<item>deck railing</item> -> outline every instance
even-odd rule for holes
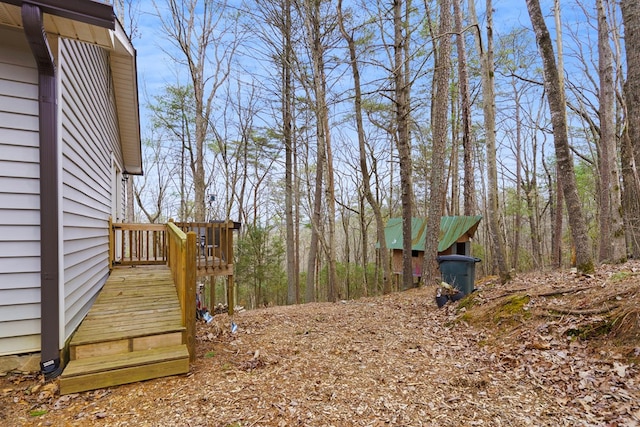
[[[167,237],[165,224],[111,223],[112,232],[110,236],[110,258],[112,265],[161,265],[167,263]],[[197,275],[202,276],[210,275],[223,276],[233,275],[233,231],[237,229],[239,225],[231,221],[218,221],[214,222],[189,223],[185,222],[174,224],[185,233],[192,231],[196,234],[195,252]]]
[[[186,327],[185,339],[190,355],[191,362],[195,362],[195,327],[196,305],[196,269],[195,265],[196,239],[196,234],[192,232],[185,233],[173,223],[169,222],[166,227],[167,240],[168,264],[171,269],[181,307],[182,315],[182,324]]]
[[[227,276],[227,299],[229,310],[229,315],[233,313],[234,302],[233,267],[233,231],[239,229],[240,224],[232,221],[218,221],[195,223],[175,223],[171,221],[167,224],[114,223],[109,221],[110,228],[109,241],[109,250],[110,268],[117,266],[154,265],[173,264],[169,257],[173,246],[178,244],[171,241],[170,232],[176,234],[177,230],[186,235],[194,234],[193,242],[189,241],[187,251],[190,262],[189,273],[198,276]]]
[[[166,264],[167,260],[167,241],[166,226],[162,224],[113,223],[111,227],[112,231],[110,238],[110,258],[112,265],[116,264],[121,265],[159,265]]]
[[[212,222],[176,222],[175,224],[185,232],[193,231],[196,235],[196,245],[197,249],[196,260],[196,265],[200,275],[233,275],[233,238],[232,233],[237,227],[233,221],[214,221]]]

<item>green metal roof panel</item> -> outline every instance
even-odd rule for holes
[[[468,233],[473,236],[483,216],[442,216],[440,225],[438,252],[442,252],[454,244],[459,238]],[[403,249],[402,228],[402,218],[390,218],[385,228],[385,237],[388,249]],[[427,218],[412,218],[412,250],[424,251],[427,221]]]

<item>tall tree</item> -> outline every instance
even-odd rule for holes
[[[466,46],[463,30],[463,25],[462,0],[453,0],[457,55],[458,59],[458,69],[459,87],[461,110],[462,134],[464,177],[463,195],[464,203],[464,215],[474,215],[476,208],[474,170],[473,166],[474,162],[471,126],[471,99],[469,85],[469,80],[467,67]]]
[[[392,74],[394,85],[394,104],[396,127],[395,138],[398,151],[400,172],[401,188],[402,222],[403,248],[402,265],[403,289],[410,289],[413,285],[412,256],[412,239],[413,193],[412,172],[411,145],[409,128],[410,120],[409,89],[406,72],[406,62],[410,60],[406,55],[407,51],[405,45],[409,41],[406,32],[406,21],[403,19],[404,15],[403,0],[393,0],[393,16],[394,38],[393,50],[394,54]]]
[[[555,182],[556,190],[555,211],[552,235],[552,257],[554,265],[558,268],[562,266],[562,242],[564,215],[564,192],[562,187],[560,165],[556,161],[556,178]],[[554,15],[556,31],[556,44],[558,52],[558,67],[559,89],[564,97],[564,59],[562,37],[561,12],[559,0],[554,0]],[[566,106],[563,100],[562,111],[566,123]]]
[[[432,112],[432,151],[429,199],[425,240],[425,250],[423,270],[424,283],[431,283],[434,278],[439,283],[438,265],[437,260],[441,218],[443,214],[446,194],[445,175],[445,155],[447,144],[449,85],[451,74],[451,40],[452,16],[450,0],[440,0],[440,18],[437,56],[434,73],[434,88]]]
[[[640,46],[640,4],[634,0],[624,0],[620,2],[624,27],[625,43],[627,66],[627,79],[624,85],[624,92],[626,111],[626,130],[622,141],[623,171],[623,177],[625,184],[625,196],[626,204],[625,214],[627,218],[628,235],[631,240],[630,244],[634,256],[640,256],[640,214],[639,197],[640,191],[638,169],[640,165],[640,50],[636,47]]]
[[[359,155],[359,161],[362,177],[362,190],[367,201],[373,211],[376,224],[376,229],[383,272],[382,280],[383,286],[383,292],[386,294],[391,292],[391,272],[389,260],[389,254],[384,233],[384,225],[380,205],[374,196],[371,190],[371,176],[367,162],[366,143],[362,106],[362,93],[360,75],[356,49],[356,42],[354,38],[353,32],[349,33],[345,28],[342,10],[342,0],[338,0],[338,22],[342,36],[347,42],[349,53],[349,61],[353,77],[355,118],[358,139]],[[363,227],[363,236],[367,235],[366,234]]]
[[[271,79],[263,79],[263,84],[267,81],[271,81],[273,94],[278,98],[282,142],[285,149],[285,168],[284,173],[285,191],[284,198],[285,204],[284,208],[286,241],[287,279],[287,303],[292,304],[300,302],[299,257],[297,244],[298,228],[295,211],[299,203],[299,197],[296,191],[297,184],[295,169],[295,159],[296,151],[294,117],[295,99],[295,87],[293,66],[295,61],[294,48],[294,30],[292,6],[292,0],[254,0],[246,7],[252,11],[246,14],[251,17],[247,25],[249,30],[257,35],[262,45],[266,47],[266,56],[278,71]],[[256,15],[262,21],[262,25],[256,25]]]
[[[310,66],[311,72],[310,81],[302,81],[312,100],[311,107],[316,120],[317,167],[314,194],[314,203],[312,219],[312,237],[307,274],[307,287],[313,289],[315,277],[314,271],[317,261],[317,242],[321,241],[326,252],[328,263],[328,276],[327,297],[328,301],[334,301],[338,298],[337,279],[336,231],[335,223],[336,211],[333,158],[332,149],[331,131],[329,125],[329,109],[327,97],[326,57],[327,43],[332,25],[327,25],[327,19],[322,15],[321,2],[314,0],[301,0],[295,4],[303,20],[306,39],[310,56]],[[328,235],[320,234],[323,200],[325,204]],[[301,75],[308,74],[301,71]]]
[[[193,103],[193,92],[190,86],[167,85],[162,94],[154,97],[154,101],[150,107],[152,114],[152,123],[154,128],[171,147],[165,147],[175,162],[176,178],[173,173],[169,175],[171,180],[179,180],[174,186],[176,193],[180,195],[180,207],[177,217],[179,221],[187,221],[193,215],[193,204],[188,200],[193,193],[193,175],[188,173],[187,169],[193,173],[195,158],[190,154],[194,153],[187,149],[193,145],[193,131],[195,121]],[[161,150],[165,148],[160,145]]]
[[[162,30],[171,45],[163,48],[168,56],[177,63],[186,67],[192,88],[195,113],[194,133],[191,145],[187,147],[192,158],[192,170],[194,185],[194,220],[203,222],[206,218],[205,196],[207,183],[205,172],[205,142],[211,131],[213,101],[218,91],[230,75],[233,56],[241,38],[238,34],[231,34],[236,28],[235,22],[225,20],[226,4],[214,0],[165,0],[166,13],[156,6],[157,15],[160,19]]]
[[[299,277],[297,273],[298,256],[296,242],[297,229],[294,214],[294,190],[295,186],[294,163],[294,154],[295,150],[293,132],[293,76],[292,65],[293,61],[292,30],[291,0],[284,0],[283,7],[283,15],[282,36],[283,43],[282,62],[282,125],[285,150],[285,211],[286,233],[287,284],[287,304],[300,303],[299,286]]]
[[[617,149],[615,129],[615,95],[613,59],[609,36],[610,32],[604,0],[596,0],[596,4],[598,20],[598,62],[600,82],[599,101],[600,134],[599,143],[599,170],[600,186],[599,190],[600,224],[599,261],[621,262],[626,260],[625,238],[621,212],[621,202],[619,180],[616,155]]]
[[[547,100],[550,108],[556,158],[558,165],[558,178],[562,183],[562,188],[569,217],[569,222],[576,253],[576,264],[578,271],[585,273],[593,273],[594,267],[588,237],[586,223],[582,210],[578,193],[575,173],[568,140],[564,93],[560,85],[560,81],[551,39],[538,0],[526,0],[527,7],[535,34],[537,43],[543,62],[544,80]]]
[[[486,13],[487,47],[483,50],[479,31],[477,34],[476,41],[481,57],[481,67],[484,123],[487,166],[487,205],[490,239],[493,252],[493,264],[503,283],[510,280],[510,274],[507,262],[499,214],[498,195],[498,184],[496,150],[495,89],[493,35],[493,8],[491,0],[486,0]],[[469,1],[470,15],[477,26],[477,17],[475,10],[474,1]]]

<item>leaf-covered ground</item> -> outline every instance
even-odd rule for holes
[[[619,266],[602,266],[594,276],[579,276],[567,271],[521,275],[507,286],[496,285],[489,277],[476,284],[478,291],[467,298],[438,309],[434,300],[435,288],[423,288],[381,297],[334,303],[320,303],[246,311],[233,316],[217,315],[210,324],[198,323],[198,356],[190,374],[60,397],[55,383],[45,385],[37,375],[10,374],[0,379],[0,425],[85,426],[571,426],[640,426],[640,263],[632,262]],[[239,326],[233,334],[230,327],[232,321]]]

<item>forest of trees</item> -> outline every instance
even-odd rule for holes
[[[145,175],[131,181],[130,221],[151,222],[231,219],[242,223],[234,262],[239,305],[251,306],[345,299],[412,287],[410,218],[428,217],[428,229],[438,229],[441,215],[483,215],[471,252],[481,259],[476,275],[492,274],[507,282],[514,273],[536,269],[574,266],[584,274],[602,262],[615,263],[640,255],[640,179],[636,166],[640,161],[640,43],[640,7],[635,0],[478,0],[237,0],[156,0],[146,12],[129,2],[131,38],[145,36],[134,15],[149,12],[162,36],[159,45],[176,81],[145,97],[147,125],[142,131]],[[403,274],[398,282],[392,273],[382,231],[389,217],[402,217],[404,242]],[[430,284],[437,278],[437,233],[427,235],[423,283]]]

